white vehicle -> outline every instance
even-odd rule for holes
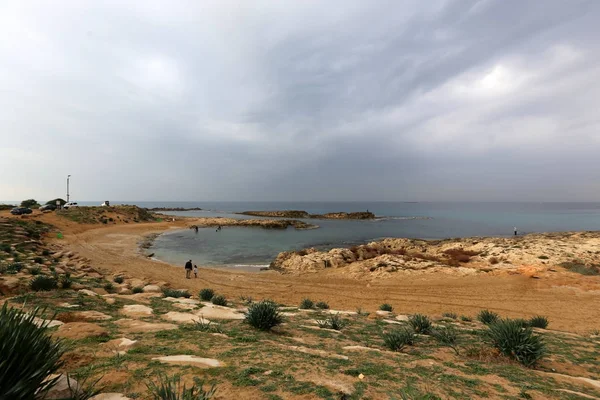
[[[70,202],[66,203],[63,207],[65,209],[74,208],[78,207],[78,206],[77,202]]]
[[[108,207],[110,206],[110,202],[108,201],[106,201],[102,203],[101,206],[105,207],[104,206]]]

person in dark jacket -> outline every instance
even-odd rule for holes
[[[193,267],[192,260],[188,260],[190,261],[186,262],[185,267],[186,275],[186,279],[190,279],[191,278],[191,274]]]

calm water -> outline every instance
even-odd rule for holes
[[[283,231],[258,228],[243,228],[225,227],[218,233],[212,228],[202,229],[196,234],[192,229],[161,235],[156,241],[151,251],[155,252],[156,257],[173,263],[182,264],[189,259],[200,265],[225,265],[229,266],[268,265],[279,252],[314,247],[325,249],[363,243],[385,237],[402,237],[431,239],[476,236],[510,236],[515,225],[521,233],[559,231],[600,230],[600,203],[451,203],[331,202],[160,202],[122,202],[146,207],[202,207],[203,211],[172,213],[187,216],[218,216],[240,218],[251,218],[230,213],[251,210],[275,210],[292,209],[305,210],[311,213],[322,213],[340,211],[371,211],[383,218],[373,221],[307,220],[320,226],[320,229],[300,231],[290,228]],[[81,205],[99,205],[99,202],[80,202]]]
[[[217,216],[241,218],[249,218],[229,213],[251,210],[271,210],[294,209],[305,210],[311,213],[322,213],[338,211],[371,211],[382,218],[372,221],[307,220],[320,226],[320,229],[299,231],[292,228],[283,231],[258,228],[243,228],[225,227],[219,233],[212,228],[200,229],[198,233],[188,230],[161,235],[156,241],[152,250],[158,258],[182,264],[189,258],[202,265],[225,265],[232,266],[267,265],[282,251],[314,247],[325,249],[354,245],[386,237],[402,237],[431,239],[476,236],[510,236],[515,225],[521,233],[556,231],[585,230],[600,230],[600,203],[348,203],[275,203],[208,202],[204,203],[177,203],[181,207],[203,207],[203,211],[175,213],[188,216]],[[161,204],[141,203],[139,205],[150,207]]]

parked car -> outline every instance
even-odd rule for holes
[[[108,206],[110,206],[110,202],[109,201],[105,201],[105,202],[100,205],[102,206],[110,207]]]
[[[65,209],[74,208],[78,207],[78,204],[75,202],[70,202],[66,203],[63,207]]]
[[[15,215],[30,214],[32,213],[32,210],[30,208],[22,207],[16,207],[18,208],[14,208],[11,210],[11,214]]]
[[[46,204],[40,207],[39,208],[40,211],[52,211],[57,209],[56,205],[52,204]]]

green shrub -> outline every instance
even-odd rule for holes
[[[416,333],[423,334],[427,335],[431,333],[432,329],[432,324],[428,317],[424,315],[420,314],[416,314],[409,317],[409,323],[412,327]]]
[[[67,289],[71,288],[72,284],[72,279],[71,281],[70,273],[65,273],[67,274],[62,275],[60,279],[60,284],[62,289]]]
[[[514,322],[523,328],[525,328],[529,326],[529,321],[521,318],[516,318],[518,319],[513,319]]]
[[[143,291],[143,287],[139,286],[132,288],[132,293],[136,294],[138,293],[142,293]]]
[[[455,351],[457,355],[459,354],[458,345],[458,337],[459,339],[458,333],[454,327],[448,326],[437,328],[433,330],[432,335],[441,345],[447,346],[451,348]]]
[[[299,306],[300,309],[313,309],[314,307],[314,303],[311,299],[307,298],[306,298],[302,300]]]
[[[55,341],[46,333],[48,321],[40,326],[35,325],[35,318],[42,313],[37,309],[27,315],[5,303],[0,311],[0,353],[2,357],[0,364],[0,399],[32,399],[40,397],[56,384],[57,379],[45,380],[49,375],[57,372],[63,365],[61,358],[63,354],[63,350],[59,342]]]
[[[108,282],[103,285],[103,289],[107,292],[110,293],[114,290],[114,286],[113,283],[109,282]]]
[[[44,263],[44,259],[41,257],[35,257],[34,260],[34,262],[38,264],[42,264]]]
[[[523,328],[518,322],[508,319],[501,319],[490,325],[487,334],[494,347],[498,349],[501,353],[516,360],[525,366],[530,367],[536,364],[545,355],[546,351],[545,345],[541,337],[534,334],[531,327]]]
[[[316,308],[321,309],[329,309],[329,304],[323,301],[320,301],[315,304],[315,306]]]
[[[163,293],[165,297],[182,298],[187,298],[191,297],[191,294],[186,290],[180,290],[167,288],[163,288]]]
[[[3,243],[1,244],[0,245],[0,250],[6,252],[6,253],[10,253],[12,251],[12,247],[9,244]]]
[[[324,320],[318,320],[316,321],[319,327],[328,329],[339,330],[343,329],[347,325],[347,321],[346,321],[338,314],[333,314],[329,316]]]
[[[457,319],[458,317],[456,313],[452,312],[446,312],[442,314],[443,317],[453,319]]]
[[[549,257],[544,255],[540,255],[539,257],[538,255],[538,258],[544,260],[548,260],[549,258]]]
[[[223,306],[227,306],[227,302],[226,298],[222,295],[214,295],[211,300],[212,303],[216,305]]]
[[[393,311],[393,306],[387,303],[385,303],[380,305],[379,309],[383,311],[387,311],[389,312]]]
[[[199,292],[199,296],[201,300],[206,301],[210,301],[213,297],[215,293],[213,289],[208,288],[204,288]]]
[[[461,315],[460,318],[462,321],[467,322],[471,322],[472,320],[472,318],[468,316],[465,315]]]
[[[32,280],[30,284],[31,289],[35,291],[47,291],[55,289],[58,287],[58,283],[56,279],[52,277],[45,275],[37,275]]]
[[[383,334],[384,345],[388,348],[393,351],[399,351],[403,350],[405,346],[414,344],[416,337],[413,331],[406,328],[400,329],[391,331],[387,333]]]
[[[44,256],[48,256],[50,255],[50,251],[48,249],[44,249],[42,252],[43,257]]]
[[[529,326],[533,327],[538,328],[546,329],[549,323],[547,318],[543,316],[533,316],[529,321]]]
[[[118,284],[122,284],[124,281],[124,277],[122,276],[115,276],[113,279],[114,282]]]
[[[214,397],[217,388],[213,385],[207,390],[205,391],[203,382],[194,377],[194,384],[188,389],[184,382],[183,387],[179,376],[174,376],[171,378],[164,374],[160,374],[158,377],[158,382],[156,383],[152,381],[146,384],[151,397],[150,398],[154,400],[208,400]]]
[[[20,207],[31,208],[39,208],[40,206],[40,204],[34,199],[29,199],[27,200],[23,200],[20,205]]]
[[[29,273],[34,276],[37,275],[39,275],[41,272],[41,268],[39,267],[30,267],[29,269]]]
[[[21,263],[17,262],[13,262],[6,267],[5,272],[9,274],[15,274],[19,272],[23,269],[23,265]]]
[[[283,317],[278,310],[277,306],[273,301],[267,300],[262,300],[262,301],[251,304],[248,309],[245,315],[245,322],[257,329],[264,331],[267,331],[280,324],[283,322]]]
[[[487,310],[482,310],[478,315],[477,317],[479,321],[487,325],[489,325],[499,320],[499,315],[496,313],[492,311],[485,309]]]
[[[588,266],[579,261],[572,261],[568,262],[564,262],[559,265],[567,269],[572,272],[591,276],[600,275],[600,267],[594,265]]]

